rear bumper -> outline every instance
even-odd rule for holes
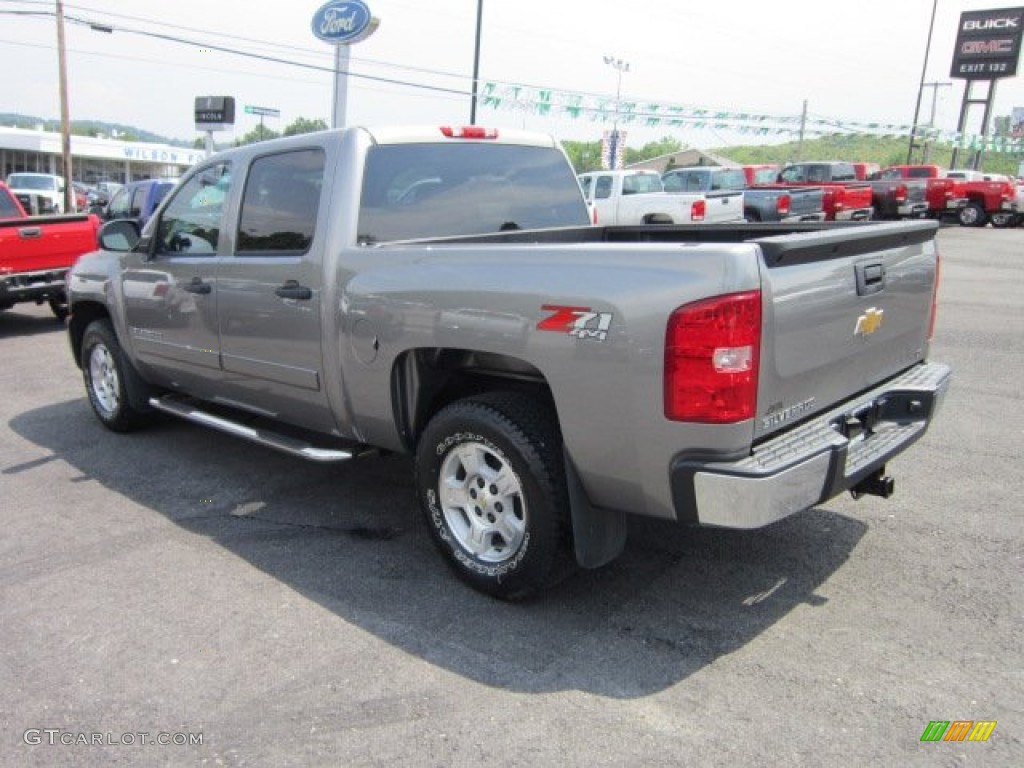
[[[873,213],[872,208],[860,208],[858,209],[849,209],[837,212],[834,217],[838,221],[852,220],[853,221],[865,221],[870,219]]]
[[[927,211],[927,203],[921,202],[915,203],[908,203],[898,206],[897,210],[900,217],[917,217],[925,215]]]
[[[811,221],[823,221],[826,219],[826,215],[824,211],[821,211],[808,214],[794,214],[781,219],[781,223],[793,223]]]
[[[0,275],[0,307],[28,301],[39,301],[64,297],[66,268]]]
[[[951,382],[951,367],[936,363],[922,363],[877,387],[756,447],[750,456],[733,462],[713,462],[682,454],[671,466],[671,484],[677,517],[682,521],[729,528],[758,528],[825,501],[850,488],[879,469],[923,435],[940,406]]]

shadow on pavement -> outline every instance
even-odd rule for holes
[[[315,465],[184,423],[168,422],[133,435],[115,435],[100,427],[83,399],[55,404],[16,416],[9,425],[17,434],[46,449],[89,479],[175,522],[184,529],[210,539],[341,618],[430,663],[483,684],[521,692],[581,690],[611,697],[638,697],[667,688],[753,640],[796,607],[827,602],[815,591],[844,563],[867,529],[862,522],[826,511],[809,511],[756,532],[686,529],[670,523],[634,518],[626,551],[615,563],[596,571],[580,571],[532,602],[511,606],[477,594],[457,581],[433,548],[415,502],[411,460],[398,456],[368,458],[341,465]],[[32,470],[32,464],[0,467],[0,476]]]
[[[14,337],[23,337],[42,334],[65,331],[65,324],[47,311],[47,315],[18,313],[18,306],[5,310],[0,310],[0,339]]]

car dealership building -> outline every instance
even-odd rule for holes
[[[100,181],[111,181],[119,183],[152,178],[176,178],[182,175],[189,167],[205,157],[205,150],[166,145],[86,136],[71,135],[72,175],[74,180],[90,184]],[[6,127],[0,127],[0,179],[17,172],[37,172],[63,175],[61,133]]]

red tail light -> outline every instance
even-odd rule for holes
[[[706,214],[706,201],[702,199],[694,203],[691,209],[691,220],[697,222],[704,221]]]
[[[906,201],[908,192],[906,185],[901,184],[896,187],[895,194],[895,198],[897,202],[902,203]]]
[[[443,135],[449,138],[488,139],[498,139],[498,130],[493,128],[487,128],[480,126],[471,125],[469,126],[441,126],[440,129]]]
[[[722,296],[681,306],[669,318],[666,335],[664,382],[664,410],[667,420],[705,423],[733,423],[752,418],[756,408],[761,328],[761,295],[759,290]]]
[[[845,190],[842,188],[838,187],[833,190],[833,207],[834,211],[838,212],[843,210],[845,201],[844,202]]]
[[[777,213],[781,216],[789,216],[791,209],[791,197],[787,194],[782,194],[778,200],[777,205]]]
[[[933,338],[937,315],[938,294],[940,279],[940,265],[941,259],[938,251],[936,251],[936,256],[935,279],[933,287],[931,308],[927,336],[929,343]]]

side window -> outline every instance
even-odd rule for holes
[[[314,235],[324,174],[325,156],[321,148],[286,152],[259,158],[252,162],[246,181],[239,222],[236,250],[240,253],[305,253],[309,249]]]
[[[124,218],[129,216],[130,192],[126,189],[122,187],[111,199],[108,205],[107,210],[108,216],[112,218]]]
[[[682,181],[680,175],[677,173],[668,173],[663,178],[663,182],[665,191],[675,192],[682,191]]]
[[[580,177],[579,179],[584,196],[588,201],[592,200],[592,177],[587,176],[585,177]]]
[[[611,197],[612,187],[612,178],[609,176],[601,176],[596,180],[595,189],[595,199],[606,199]]]
[[[142,210],[147,192],[149,188],[146,184],[135,189],[131,197],[131,203],[129,211],[129,216],[134,218],[141,217]]]
[[[156,239],[157,253],[181,253],[189,255],[216,255],[223,210],[231,182],[230,166],[224,162],[200,170],[188,179],[175,193],[160,219]]]

